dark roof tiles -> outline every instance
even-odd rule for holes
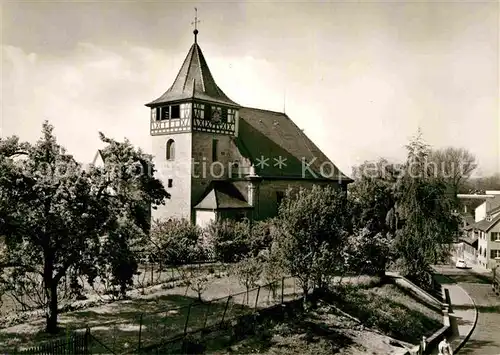
[[[474,229],[478,229],[482,231],[487,232],[488,231],[500,221],[500,214],[490,220],[486,219],[479,221],[472,225],[472,226]]]
[[[239,110],[240,119],[238,136],[235,142],[241,153],[251,160],[255,166],[257,175],[264,177],[315,178],[324,178],[346,182],[353,181],[341,172],[286,114],[253,108],[244,107]]]
[[[160,104],[189,99],[195,99],[232,106],[240,106],[227,97],[223,91],[218,87],[211,73],[201,50],[197,43],[193,43],[173,84],[161,97],[145,105],[152,107]]]

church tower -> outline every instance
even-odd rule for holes
[[[198,21],[195,17],[194,41],[172,85],[162,96],[145,105],[151,109],[150,130],[153,156],[158,176],[171,196],[164,206],[152,211],[153,219],[185,218],[194,222],[193,206],[197,202],[212,180],[226,179],[230,173],[230,165],[237,159],[232,153],[235,139],[238,135],[239,105],[226,96],[216,83],[211,73],[197,40],[198,31],[196,27]]]

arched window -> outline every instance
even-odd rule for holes
[[[169,160],[174,160],[175,158],[175,143],[173,139],[169,139],[167,142],[166,147],[166,159]]]

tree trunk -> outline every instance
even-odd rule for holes
[[[47,297],[46,304],[46,332],[50,334],[56,334],[58,330],[57,328],[58,308],[57,281],[59,281],[54,279],[53,271],[54,272],[53,258],[51,254],[46,254],[44,260],[44,281],[45,293]]]
[[[307,303],[309,299],[308,294],[309,288],[307,284],[302,287],[303,291],[303,296],[304,306]]]
[[[57,288],[57,284],[51,280],[50,285],[48,291],[48,300],[47,315],[46,332],[50,334],[56,334],[58,331],[57,325],[58,313],[58,301]]]

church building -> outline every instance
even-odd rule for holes
[[[194,29],[194,41],[171,87],[160,97],[146,104],[150,109],[150,131],[156,174],[172,197],[152,212],[153,219],[185,218],[203,227],[215,219],[223,218],[260,220],[275,216],[280,202],[288,188],[311,187],[315,184],[336,186],[345,190],[352,180],[342,173],[294,123],[285,113],[241,106],[227,96],[215,82],[197,40],[198,30]]]

